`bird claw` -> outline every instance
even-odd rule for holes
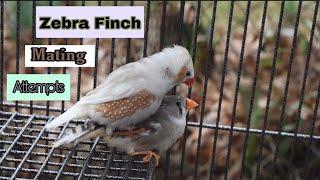
[[[86,119],[84,123],[84,127],[85,129],[90,130],[92,125],[93,125],[93,123],[90,119]]]
[[[143,159],[144,163],[146,163],[150,162],[150,161],[153,156],[156,160],[156,166],[158,166],[160,158],[160,156],[155,153],[151,151],[149,151],[150,153],[146,155]]]
[[[139,152],[136,152],[128,154],[131,156],[144,155],[143,162],[145,163],[149,163],[153,156],[155,158],[156,162],[156,168],[159,165],[160,157],[159,155],[152,151],[143,151]]]

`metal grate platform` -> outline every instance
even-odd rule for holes
[[[89,179],[93,178],[106,179],[133,179],[137,180],[144,179],[150,179],[154,168],[154,162],[147,164],[143,163],[142,157],[129,157],[124,153],[116,151],[107,147],[106,143],[98,140],[98,138],[92,141],[88,141],[78,144],[74,147],[68,148],[64,147],[58,148],[54,148],[50,146],[65,130],[72,127],[74,123],[84,123],[82,122],[73,122],[62,127],[60,131],[45,131],[44,126],[52,117],[45,116],[31,115],[7,112],[0,111],[0,164],[0,179],[15,179],[19,178],[28,179],[38,179],[47,178],[51,179],[66,178]]]

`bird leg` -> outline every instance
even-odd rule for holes
[[[154,152],[149,150],[149,151],[132,152],[128,153],[128,155],[133,156],[144,155],[143,162],[146,163],[150,162],[150,161],[153,156],[156,160],[156,166],[160,165],[159,164],[160,158],[160,156]]]
[[[84,123],[84,128],[89,130],[90,129],[92,128],[90,127],[94,124],[90,119],[86,119]]]
[[[146,129],[142,128],[134,128],[136,129],[129,130],[119,131],[113,132],[112,137],[117,136],[127,136],[131,137],[136,135],[142,132],[146,131]]]

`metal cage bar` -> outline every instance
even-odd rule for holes
[[[318,111],[320,96],[320,82],[319,80],[318,86],[318,90],[317,95],[316,102],[313,114],[312,121],[312,127],[310,129],[310,137],[308,139],[308,145],[307,152],[304,165],[304,169],[305,175],[308,175],[308,170],[309,172],[308,165],[309,167],[308,162],[310,160],[311,146],[314,141],[314,132],[316,120],[317,115]],[[298,136],[297,134],[296,136]]]
[[[45,128],[43,128],[40,132],[38,136],[36,138],[31,146],[28,150],[18,166],[13,174],[10,179],[12,179],[16,178],[16,177],[18,173],[22,167],[22,166],[26,160],[28,156],[29,156],[36,145],[36,144],[39,140],[42,135],[45,131]],[[50,120],[54,119],[52,118],[48,119]]]
[[[35,43],[35,24],[36,8],[36,0],[33,0],[32,3],[32,32],[31,45],[34,45]],[[30,101],[30,114],[33,114],[33,101]],[[35,68],[31,67],[31,73],[34,74],[35,72],[34,73],[34,69]]]
[[[3,110],[4,94],[3,96],[4,92],[4,59],[3,60],[4,56],[3,54],[4,52],[4,3],[2,0],[0,3],[1,8],[0,6],[0,22],[1,20],[0,29],[0,110]]]
[[[19,74],[19,69],[20,63],[19,63],[20,47],[20,42],[19,44],[20,40],[20,1],[18,0],[16,6],[16,74]],[[17,107],[18,101],[15,101],[16,105],[15,110],[18,111],[18,105]]]
[[[300,124],[301,119],[301,115],[304,98],[305,91],[306,87],[307,79],[309,71],[309,67],[311,56],[313,42],[314,34],[316,23],[318,12],[319,5],[319,1],[317,1],[315,6],[314,11],[313,17],[311,31],[308,46],[308,53],[305,65],[305,70],[303,76],[302,86],[301,91],[301,95],[299,101],[299,105],[298,109],[297,118],[295,125],[294,133],[293,142],[291,146],[293,146],[296,144],[296,140]],[[289,178],[292,171],[292,164],[293,156],[295,152],[294,149],[292,149],[289,162]]]
[[[278,132],[281,133],[283,126],[284,119],[284,115],[286,108],[286,103],[288,95],[289,86],[291,74],[291,71],[295,53],[297,37],[298,30],[300,17],[301,9],[302,5],[302,1],[299,1],[298,9],[295,22],[294,32],[293,39],[292,43],[290,56],[289,60],[289,64],[286,81],[284,93],[284,98],[282,102],[281,110],[281,114]],[[273,165],[273,170],[272,177],[274,180],[277,158],[278,160],[279,148],[280,141],[279,138],[281,136],[278,136],[277,139],[276,147],[274,156]]]
[[[228,57],[230,42],[231,29],[232,25],[233,16],[234,6],[234,2],[232,1],[230,6],[228,24],[227,36],[226,41],[225,50],[223,63],[222,78],[221,84],[220,87],[219,103],[218,112],[221,112],[222,97],[223,97],[224,90],[224,86],[226,71],[226,69],[228,61]],[[226,162],[226,166],[224,176],[225,179],[227,179],[228,173],[229,163],[231,144],[231,138],[233,131],[234,123],[234,119],[232,119],[231,126],[231,130],[229,134],[229,140],[227,154]],[[217,119],[221,117],[218,114]],[[215,138],[217,137],[216,135]],[[218,123],[218,120],[217,121]]]
[[[262,156],[263,146],[267,124],[269,111],[270,105],[271,96],[273,84],[274,75],[275,73],[276,63],[276,59],[278,55],[278,49],[279,45],[280,35],[282,24],[282,23],[285,1],[282,1],[280,9],[280,13],[278,25],[277,29],[277,33],[276,38],[274,52],[272,63],[272,69],[269,84],[265,112],[264,120],[263,125],[263,129],[261,139],[259,146],[258,163],[257,161],[256,176],[258,179],[259,175],[259,174]]]
[[[47,101],[46,104],[46,115],[49,116],[50,110],[50,101]],[[52,39],[50,38],[48,38],[48,45],[51,45],[52,43]],[[50,74],[51,74],[51,69],[49,66],[47,69],[47,73]],[[52,0],[49,0],[49,6],[52,6],[53,4]],[[80,84],[79,82],[78,84]]]
[[[249,110],[247,124],[247,130],[248,132],[251,124],[252,115],[254,106],[254,102],[256,90],[257,83],[259,70],[261,53],[262,49],[263,40],[265,25],[266,16],[267,12],[268,5],[268,1],[265,1],[264,4],[263,13],[261,23],[261,28],[259,36],[259,42],[257,55],[256,59],[255,72],[254,74],[252,87],[250,99]],[[248,140],[249,133],[247,132],[245,136],[244,145],[241,162],[240,180],[241,179],[243,178],[243,174],[246,155],[247,150]]]
[[[212,16],[210,36],[209,45],[209,55],[205,63],[206,64],[205,71],[205,78],[202,95],[201,111],[200,122],[200,127],[198,132],[199,134],[197,142],[197,148],[195,165],[194,172],[194,179],[196,179],[198,175],[199,158],[200,150],[201,139],[202,131],[204,116],[205,105],[207,93],[208,85],[208,80],[210,64],[210,59],[212,59],[213,53],[213,51],[211,47],[212,45],[214,34],[215,27],[215,23],[216,7],[217,3],[216,2],[213,4],[212,11]]]
[[[194,44],[192,51],[192,55],[193,63],[195,63],[195,59],[197,47],[197,42],[199,30],[200,14],[201,5],[201,1],[199,0],[197,2],[197,10],[194,34],[193,44]],[[180,168],[180,180],[182,180],[183,179],[184,169],[185,154],[186,148],[186,144],[187,134],[186,136],[187,131],[187,127],[185,127],[184,134],[182,142],[183,146],[182,147],[181,157]],[[188,98],[191,98],[192,87],[190,87],[188,91]],[[187,114],[186,122],[187,124],[189,120]]]
[[[90,141],[87,141],[77,145],[70,149],[66,148],[54,148],[49,145],[46,145],[44,141],[50,141],[52,142],[63,134],[66,129],[72,128],[71,124],[65,125],[62,130],[49,132],[50,137],[44,136],[45,130],[44,125],[54,117],[32,115],[17,113],[0,112],[0,126],[2,136],[14,138],[12,141],[6,141],[0,140],[1,145],[7,144],[8,148],[0,147],[0,152],[2,155],[0,161],[0,168],[2,172],[0,175],[1,179],[10,179],[21,178],[21,173],[26,172],[30,173],[33,179],[43,178],[44,174],[55,175],[55,179],[66,176],[81,178],[84,177],[99,178],[103,177],[121,179],[123,178],[115,173],[120,172],[126,172],[128,168],[134,173],[135,177],[128,173],[128,179],[150,179],[154,167],[153,163],[148,164],[144,164],[141,158],[133,158],[131,162],[131,167],[126,166],[129,162],[128,160],[116,158],[112,156],[124,154],[123,153],[102,149],[97,146],[105,146],[105,143],[98,140],[97,138],[94,142]],[[108,166],[100,165],[89,165],[90,161],[95,161],[103,164],[107,161]],[[84,164],[76,164],[70,163],[70,159],[77,159]],[[39,169],[27,168],[23,165],[27,163],[33,166],[39,166]],[[101,154],[112,154],[108,159],[100,158]],[[42,157],[44,161],[33,159],[29,159],[30,156]],[[73,167],[81,170],[77,172],[73,172],[68,168]],[[41,152],[45,148],[50,148],[50,152]],[[9,165],[11,161],[19,164],[16,166]],[[91,146],[91,150],[81,147],[87,145]],[[6,176],[6,172],[10,172],[10,177]],[[31,144],[30,141],[22,142],[27,139],[32,140]],[[78,156],[74,156],[74,152],[78,152]],[[32,132],[38,135],[28,135]],[[27,147],[23,149],[16,149],[20,147]],[[122,164],[119,168],[115,164]],[[98,171],[101,173],[92,173],[93,171]],[[59,170],[54,170],[52,169],[59,167]],[[111,170],[109,171],[102,172],[106,169]],[[56,153],[57,150],[63,153]],[[18,123],[18,127],[13,125]],[[88,174],[87,170],[92,171]]]

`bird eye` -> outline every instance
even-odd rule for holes
[[[176,104],[177,106],[181,106],[181,103],[180,102],[176,102]]]
[[[191,74],[191,72],[189,70],[186,74],[186,76],[190,76]]]

